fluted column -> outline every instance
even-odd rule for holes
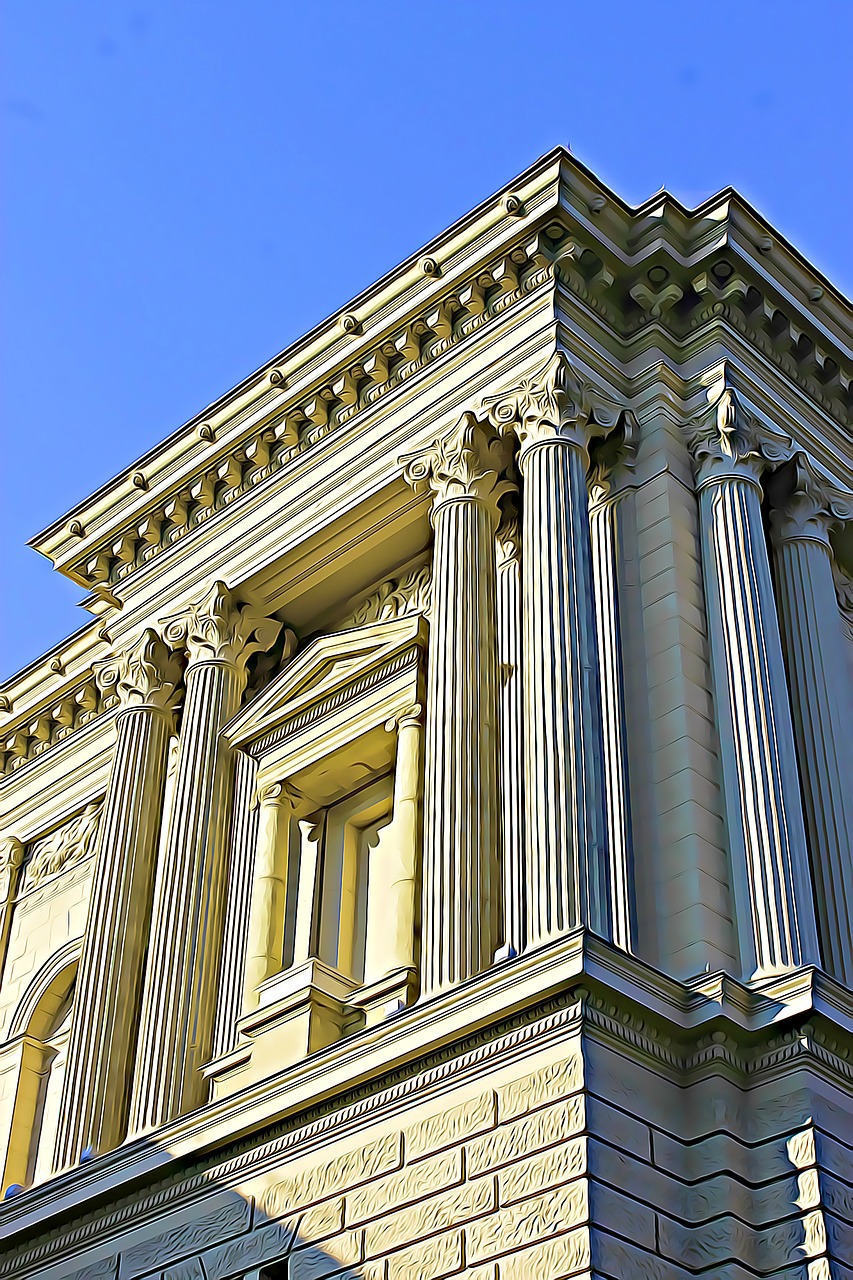
[[[503,900],[503,940],[508,955],[518,954],[524,949],[526,937],[526,900],[524,866],[524,810],[523,663],[522,634],[523,628],[520,529],[517,516],[514,511],[502,522],[497,535],[497,635],[500,730],[501,856]]]
[[[232,818],[226,911],[223,939],[223,956],[220,974],[216,1024],[213,1045],[213,1056],[218,1057],[235,1046],[239,1038],[237,1026],[242,1010],[254,862],[256,850],[259,812],[253,802],[256,792],[257,760],[238,750],[235,765],[235,780]]]
[[[829,534],[834,522],[853,517],[853,495],[840,492],[816,472],[809,461],[800,455],[771,491],[771,527],[776,573],[779,617],[790,686],[791,701],[815,886],[820,938],[826,968],[837,978],[853,987],[853,749],[851,745],[853,714],[840,614],[837,608]],[[780,488],[787,481],[792,486],[787,493]]]
[[[610,470],[605,465],[595,469],[590,490],[590,531],[596,618],[604,748],[604,787],[610,872],[612,935],[613,942],[626,950],[633,950],[635,929],[632,843],[627,749],[624,714],[624,687],[618,578],[618,549],[617,508],[621,495],[614,491]]]
[[[499,926],[497,746],[498,701],[496,663],[495,541],[503,451],[494,433],[468,414],[423,452],[404,459],[409,483],[429,486],[433,496],[432,520],[434,529],[432,604],[428,660],[425,778],[421,990],[428,997],[485,969],[492,963]]]
[[[221,736],[222,726],[237,712],[246,680],[246,663],[251,654],[272,644],[281,627],[277,621],[262,618],[250,604],[240,605],[224,583],[217,582],[203,600],[164,623],[167,640],[186,647],[188,658],[185,705],[178,757],[173,818],[167,840],[147,965],[131,1123],[134,1132],[162,1124],[206,1101],[206,1084],[200,1070],[211,1054],[225,914],[225,888],[234,768],[233,753]]]
[[[596,429],[588,396],[564,354],[557,351],[539,375],[494,402],[491,412],[494,423],[518,435],[523,508],[522,541],[524,644],[525,827],[528,947],[536,947],[582,924],[608,938],[611,930],[610,889],[604,797],[601,715],[586,476],[588,433]]]
[[[776,973],[801,964],[819,962],[817,933],[789,700],[761,509],[761,476],[768,463],[784,459],[790,441],[748,415],[730,387],[724,387],[709,418],[698,424],[690,438],[696,461],[703,563],[714,687],[722,747],[722,769],[742,967],[747,977]]]
[[[292,817],[301,797],[284,782],[272,782],[262,786],[258,794],[259,816],[243,994],[243,1013],[251,1012],[259,1003],[258,988],[261,983],[281,970],[283,956],[286,900],[291,847]]]
[[[137,646],[100,665],[95,674],[100,688],[115,690],[122,704],[117,717],[117,739],[103,811],[89,913],[77,979],[67,1062],[55,1151],[56,1168],[75,1164],[86,1148],[102,1153],[116,1147],[125,1137],[146,950],[148,945],[169,740],[173,731],[180,667],[175,656],[152,630],[146,630]]]

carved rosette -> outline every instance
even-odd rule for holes
[[[809,540],[820,542],[828,548],[830,531],[853,518],[853,492],[837,487],[825,476],[821,474],[806,455],[799,453],[771,487],[770,497],[773,504],[770,520],[774,541]]]
[[[180,662],[175,654],[152,629],[147,628],[136,645],[95,665],[95,677],[98,688],[103,692],[113,691],[118,697],[122,710],[145,709],[171,715],[179,698],[181,675]]]
[[[508,450],[498,434],[486,424],[479,421],[475,414],[466,411],[454,427],[440,435],[426,448],[402,458],[405,478],[416,490],[430,489],[434,496],[434,509],[454,500],[472,500],[480,502],[489,512],[496,526],[499,518],[498,502],[508,486],[504,477],[509,460]]]
[[[204,597],[184,610],[163,620],[164,637],[171,646],[186,648],[190,664],[219,663],[231,666],[244,675],[247,662],[254,653],[267,650],[275,641],[281,629],[281,623],[264,615],[253,603],[240,603],[224,582],[217,580]]]
[[[786,433],[763,422],[746,407],[742,399],[728,381],[724,380],[722,387],[710,410],[691,426],[686,440],[694,458],[697,489],[711,482],[734,478],[750,480],[757,485],[768,466],[781,464],[791,456],[792,440]]]

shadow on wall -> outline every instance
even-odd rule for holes
[[[202,1182],[202,1196],[190,1204],[185,1170],[175,1171],[171,1187],[154,1174],[150,1196],[142,1190],[118,1240],[113,1228],[109,1245],[85,1247],[88,1223],[111,1215],[111,1203],[101,1199],[99,1211],[81,1215],[79,1204],[61,1217],[50,1212],[84,1175],[88,1182],[102,1164],[106,1182],[113,1162],[125,1165],[131,1153],[138,1168],[157,1149],[142,1140],[111,1156],[55,1178],[17,1192],[0,1203],[0,1276],[24,1280],[319,1280],[333,1274],[341,1280],[363,1280],[374,1273],[375,1264],[362,1264],[365,1230],[344,1228],[344,1195],[328,1197],[306,1207],[305,1193],[299,1192],[299,1208],[295,1205],[296,1185],[290,1191],[287,1180],[271,1181],[262,1202],[231,1189],[218,1189],[215,1182],[191,1177],[192,1183]],[[37,1226],[27,1229],[26,1221],[36,1209],[44,1209]]]

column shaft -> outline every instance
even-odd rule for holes
[[[853,704],[848,681],[841,620],[837,605],[829,540],[833,511],[850,515],[849,495],[833,494],[803,458],[795,464],[796,488],[788,502],[773,511],[771,518],[780,624],[790,686],[794,729],[800,765],[802,790],[815,885],[819,930],[825,967],[839,980],[853,986],[853,751],[850,738]]]
[[[590,529],[597,632],[604,750],[603,756],[608,850],[610,859],[612,939],[619,946],[631,951],[634,944],[633,865],[628,768],[624,715],[624,687],[619,613],[617,499],[601,501],[590,509]]]
[[[223,954],[213,1053],[216,1058],[234,1047],[238,1041],[237,1024],[242,1008],[252,891],[252,882],[258,827],[259,807],[251,805],[256,789],[257,761],[240,751],[236,761],[225,924],[224,929]]]
[[[722,767],[743,967],[750,977],[818,961],[818,948],[793,735],[779,632],[762,521],[760,488],[754,479],[732,475],[712,479],[700,488],[703,564],[708,600],[712,665],[722,741]]]
[[[432,610],[428,663],[425,792],[424,886],[422,925],[422,993],[428,995],[467,979],[491,964],[495,947],[496,848],[498,835],[496,649],[494,523],[488,508],[474,498],[455,498],[436,507]]]
[[[583,924],[605,937],[610,934],[610,895],[603,796],[603,762],[596,638],[584,450],[567,437],[537,440],[521,449],[520,464],[524,487],[523,520],[524,678],[527,807],[524,827],[527,845],[528,945],[536,946]]]
[[[524,866],[524,771],[522,639],[523,630],[520,533],[517,522],[513,521],[497,533],[497,634],[500,729],[500,774],[503,917],[503,941],[518,954],[524,949],[526,938],[526,896]]]
[[[127,1127],[129,1090],[139,1020],[144,961],[148,944],[169,741],[173,728],[172,695],[180,673],[177,665],[154,633],[147,632],[139,649],[98,672],[99,684],[115,684],[126,705],[117,717],[117,739],[101,823],[92,894],[78,975],[55,1153],[55,1168],[76,1164],[86,1147],[100,1153],[114,1148],[124,1139]]]

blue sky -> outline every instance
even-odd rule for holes
[[[853,290],[851,164],[853,5],[847,0],[718,0],[714,3],[438,0],[293,3],[286,0],[5,0],[3,81],[2,490],[0,494],[3,624],[0,678],[6,677],[85,622],[79,592],[24,542],[257,366],[561,141],[626,199],[637,204],[663,185],[691,206],[721,187],[732,184],[849,296]]]

